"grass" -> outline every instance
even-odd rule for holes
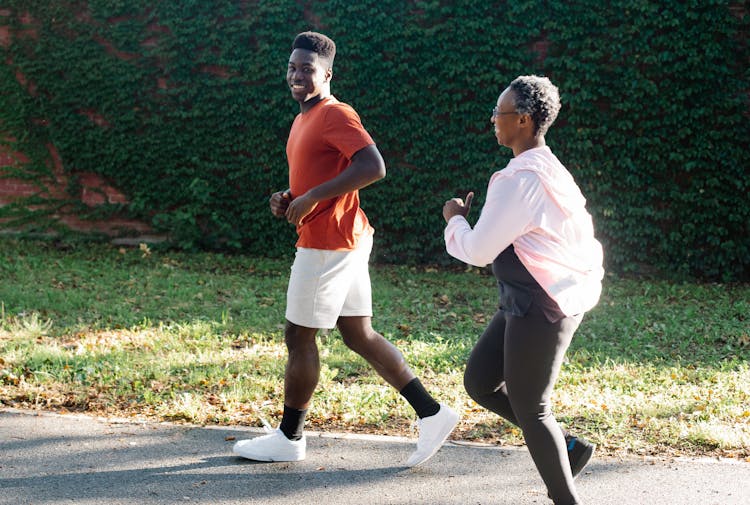
[[[198,423],[260,425],[263,418],[274,424],[280,419],[286,351],[283,342],[284,302],[289,260],[137,249],[124,249],[98,244],[59,244],[3,238],[0,244],[0,405],[24,408],[63,410]],[[555,392],[556,416],[562,423],[613,453],[706,455],[750,459],[750,285],[693,284],[607,278],[600,304],[586,316],[574,340]],[[470,349],[493,313],[496,302],[495,280],[482,269],[453,270],[394,266],[372,267],[376,328],[400,348],[415,371],[435,396],[461,410],[462,420],[453,438],[515,445],[523,443],[519,431],[476,405],[462,389],[462,372]],[[343,345],[336,331],[320,335],[322,374],[308,418],[310,428],[400,435],[409,434],[413,420],[411,409],[359,358]]]

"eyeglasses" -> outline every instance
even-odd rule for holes
[[[492,118],[496,118],[496,117],[501,115],[516,114],[520,114],[516,111],[499,111],[497,106],[495,106],[492,111]]]

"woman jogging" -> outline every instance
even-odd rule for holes
[[[521,428],[529,451],[554,503],[558,505],[580,504],[573,479],[591,458],[595,446],[563,431],[552,414],[550,397],[567,349],[584,313],[598,302],[603,274],[601,245],[594,237],[592,219],[585,207],[586,201],[571,175],[546,145],[544,135],[557,116],[560,106],[558,90],[546,77],[522,76],[514,80],[499,96],[491,118],[498,143],[513,150],[514,157],[504,169],[493,174],[488,185],[486,202],[473,229],[466,220],[474,193],[468,193],[465,203],[457,197],[446,202],[442,212],[447,224],[444,234],[448,254],[475,267],[491,264],[499,285],[500,307],[473,349],[467,364],[464,379],[465,389],[476,402]]]

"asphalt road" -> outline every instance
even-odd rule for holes
[[[256,436],[261,430],[247,428],[201,427],[155,423],[138,423],[73,415],[44,414],[0,408],[0,505],[76,504],[123,505],[209,504],[214,505],[346,505],[355,504],[518,505],[551,503],[526,450],[449,443],[432,459],[414,470],[401,466],[413,449],[414,440],[389,437],[368,437],[339,434],[308,433],[308,455],[305,461],[294,463],[256,463],[236,457],[230,452],[234,439]],[[750,505],[750,463],[699,459],[595,458],[578,479],[579,493],[587,505]]]

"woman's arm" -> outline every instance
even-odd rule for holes
[[[452,256],[466,263],[477,266],[484,266],[490,263],[519,236],[527,232],[533,225],[533,219],[544,191],[537,176],[530,172],[517,172],[509,178],[499,173],[495,174],[488,185],[487,198],[478,221],[472,229],[465,217],[459,214],[450,217],[444,233],[447,252]]]

